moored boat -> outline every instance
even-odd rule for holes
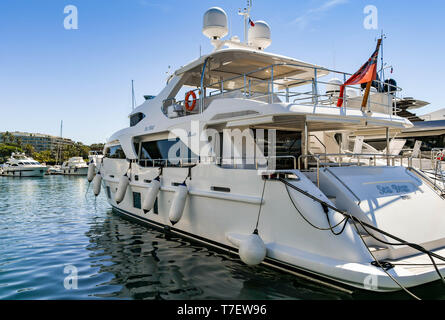
[[[43,177],[47,171],[49,169],[32,158],[27,156],[23,153],[16,153],[18,152],[10,154],[12,155],[2,167],[0,174],[4,176],[21,177]]]
[[[328,148],[339,144],[325,144],[321,139],[335,139],[335,133],[369,129],[386,130],[412,127],[410,120],[396,115],[392,105],[401,89],[386,82],[381,83],[391,88],[384,91],[364,91],[357,87],[326,79],[330,75],[346,80],[349,74],[264,51],[271,43],[269,26],[263,21],[253,22],[242,44],[237,37],[222,41],[227,32],[227,15],[221,8],[211,8],[205,13],[203,31],[216,49],[180,68],[169,79],[165,88],[156,96],[152,96],[130,113],[130,126],[113,134],[106,143],[103,158],[95,165],[94,190],[96,195],[103,189],[114,211],[136,221],[233,253],[237,252],[244,263],[252,265],[261,263],[293,273],[303,273],[343,285],[374,291],[395,291],[416,286],[442,278],[445,249],[445,216],[437,214],[445,209],[444,195],[430,186],[430,181],[415,169],[392,165],[390,153],[377,154],[372,157],[382,159],[388,164],[378,165],[371,161],[367,164],[343,161],[346,156]],[[317,149],[333,155],[322,161],[313,154]],[[344,104],[339,106],[339,99],[344,99]]]

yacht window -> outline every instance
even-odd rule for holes
[[[141,161],[140,162],[142,166],[154,166],[158,165],[165,166],[163,165],[173,166],[182,164],[187,163],[192,163],[196,162],[197,156],[178,138],[172,140],[168,140],[168,139],[156,141],[142,142],[139,156]],[[169,151],[173,148],[172,152],[177,151],[169,156]]]
[[[141,209],[141,193],[135,192],[133,192],[133,204],[134,208]]]
[[[130,121],[130,125],[131,127],[136,125],[137,124],[144,118],[145,118],[145,114],[139,112],[132,115],[131,114]]]
[[[23,165],[25,163],[21,162],[18,162],[19,165]]]
[[[296,161],[301,154],[301,132],[275,130],[275,153],[274,157],[275,163],[275,168],[279,170],[288,169],[294,169]],[[269,141],[272,137],[269,138],[269,130],[263,130],[263,134],[258,134],[258,130],[256,128],[253,132],[256,144],[266,158],[269,154]],[[238,168],[249,169],[256,169],[256,161],[252,164],[248,164],[249,162],[243,160],[243,165],[237,165]],[[224,158],[223,151],[223,135],[221,132],[220,137],[220,153]],[[242,149],[247,150],[245,145],[246,141],[244,138]],[[223,167],[233,167],[233,165],[229,163],[228,165],[223,165]],[[256,159],[260,159],[260,155],[256,154]]]
[[[126,159],[126,157],[121,145],[115,145],[117,146],[113,146],[106,148],[105,155],[106,158],[122,159]]]

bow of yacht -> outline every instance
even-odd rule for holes
[[[392,104],[401,88],[393,87],[385,92],[372,91],[366,107],[362,109],[363,91],[357,86],[347,87],[343,107],[337,107],[338,95],[342,82],[349,74],[263,51],[270,43],[270,30],[265,22],[255,22],[255,27],[250,28],[248,42],[242,43],[236,38],[221,40],[224,35],[224,11],[213,7],[205,14],[203,30],[215,46],[215,51],[201,57],[179,69],[170,76],[164,89],[156,96],[151,96],[130,114],[130,126],[112,134],[105,147],[103,158],[90,164],[89,180],[93,180],[96,196],[103,188],[109,202],[115,211],[132,219],[226,251],[239,254],[242,261],[250,265],[262,263],[279,269],[349,286],[376,291],[394,291],[438,280],[443,269],[445,238],[444,196],[416,169],[392,165],[388,154],[384,153],[372,156],[387,161],[387,165],[347,161],[339,148],[341,144],[337,134],[364,129],[399,130],[413,126],[410,121],[397,115]]]

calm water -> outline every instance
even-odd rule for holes
[[[380,295],[371,295],[361,292],[350,295],[320,286],[308,281],[262,267],[248,267],[233,258],[190,243],[179,238],[166,237],[163,233],[126,221],[112,212],[103,195],[95,199],[85,177],[50,176],[42,178],[16,178],[0,177],[0,299],[339,299],[408,298],[404,293]],[[445,287],[437,282],[413,291],[424,298],[445,298]],[[78,273],[78,288],[69,290],[64,288],[64,279],[69,275],[63,272],[67,266],[74,266]]]

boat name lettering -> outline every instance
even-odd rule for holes
[[[399,193],[407,193],[411,191],[407,185],[399,185],[393,184],[389,186],[379,185],[376,186],[378,190],[381,195]]]

